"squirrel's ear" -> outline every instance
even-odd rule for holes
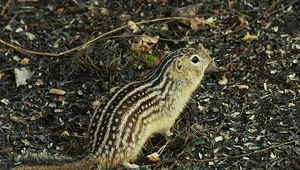
[[[179,72],[183,71],[182,70],[182,62],[181,58],[177,58],[179,59],[176,59],[175,64],[175,70]]]

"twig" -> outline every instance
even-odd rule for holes
[[[264,13],[257,18],[253,20],[253,21],[248,24],[250,26],[251,25],[260,19],[264,16],[265,16],[268,11],[274,7],[276,3],[273,3]],[[228,35],[231,34],[238,32],[241,30],[245,29],[247,27],[240,27],[237,29],[222,35],[215,37],[216,38],[220,38]]]
[[[247,25],[251,25],[260,19],[264,16],[266,16],[269,11],[273,8],[275,7],[276,3],[276,2],[272,4],[264,13],[254,20]],[[292,5],[298,1],[300,1],[300,0],[296,0],[290,3],[275,11],[271,12],[268,14],[269,16],[280,11],[281,11],[286,8]],[[245,27],[241,27],[237,29],[226,34],[219,36],[215,37],[218,38],[220,38],[226,36],[230,34],[235,33],[241,30],[245,29]]]
[[[253,154],[262,153],[260,152],[265,152],[273,148],[276,148],[293,143],[298,142],[300,141],[300,137],[299,139],[296,139],[282,143],[275,145],[273,145],[269,147],[259,150],[249,153],[237,155],[231,156],[223,157],[208,159],[189,159],[189,158],[181,160],[181,161],[188,162],[186,161],[203,162],[216,161],[228,159],[233,159],[240,158],[253,155]],[[168,160],[170,161],[165,161],[168,162],[173,162],[176,160]]]
[[[125,25],[105,33],[85,43],[81,45],[66,51],[58,53],[39,52],[28,50],[22,48],[6,42],[0,39],[0,43],[4,44],[4,45],[9,47],[15,50],[25,54],[42,55],[44,56],[59,57],[75,51],[79,51],[84,49],[88,46],[96,41],[97,41],[106,36],[121,30],[127,28],[128,26],[129,25]],[[184,17],[169,17],[165,18],[162,18],[145,21],[137,22],[136,25],[144,24],[147,23],[151,23],[160,21],[175,20],[187,19],[191,19],[192,18]]]
[[[2,10],[0,15],[2,16],[2,14],[3,16],[7,8],[10,3],[11,0],[8,0],[6,4],[5,5],[4,9]]]
[[[21,13],[25,12],[29,12],[29,10],[21,10],[23,11],[18,11],[12,18],[8,23],[6,26],[11,24],[16,17]],[[1,30],[1,34],[5,29],[7,27],[2,27],[4,28]]]
[[[258,69],[255,70],[257,71],[261,74],[263,74],[263,75],[272,79],[282,84],[293,87],[293,85],[289,83],[278,79],[266,73],[265,72]]]

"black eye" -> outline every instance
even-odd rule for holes
[[[193,56],[195,57],[192,57],[191,61],[194,63],[198,63],[199,62],[199,58],[197,56]]]

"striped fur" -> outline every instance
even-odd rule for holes
[[[113,167],[120,163],[127,166],[136,167],[128,163],[136,158],[147,139],[155,133],[169,134],[170,130],[176,119],[183,110],[191,95],[201,81],[205,71],[209,64],[215,67],[214,63],[201,45],[198,49],[192,48],[184,48],[170,53],[163,58],[157,68],[141,80],[132,82],[119,89],[111,98],[97,107],[90,120],[89,129],[89,155],[85,158],[76,162],[62,165],[20,166],[15,168],[16,170],[43,169],[47,170],[70,169],[76,170],[97,168],[100,169]]]
[[[207,53],[203,53],[203,49],[185,48],[172,52],[163,58],[157,68],[141,80],[133,82],[120,89],[106,102],[99,106],[91,117],[89,131],[89,149],[91,158],[99,158],[100,164],[104,167],[112,167],[119,163],[130,161],[135,159],[146,140],[154,133],[160,132],[167,134],[173,123],[183,109],[191,94],[200,82],[203,76],[204,71],[211,60]],[[199,75],[194,73],[188,74],[184,72],[177,75],[174,74],[175,60],[179,59],[188,61],[182,64],[192,65],[183,71],[193,72],[193,66],[190,62],[190,56],[195,55],[202,57],[204,61],[198,69]],[[172,121],[165,127],[163,126],[164,121]],[[183,94],[186,89],[188,89],[187,95]],[[159,126],[154,128],[150,126]]]

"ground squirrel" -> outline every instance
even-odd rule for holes
[[[154,133],[170,134],[170,129],[179,115],[183,110],[192,93],[200,83],[206,70],[213,70],[217,68],[214,62],[210,57],[202,45],[196,48],[183,48],[169,53],[163,58],[157,68],[141,80],[132,82],[121,88],[108,100],[99,105],[91,116],[89,127],[88,137],[89,145],[89,155],[83,159],[76,162],[59,165],[20,165],[13,170],[55,170],[61,169],[76,170],[100,169],[111,168],[118,164],[122,164],[131,168],[138,168],[138,165],[128,163],[136,158],[147,139]]]

